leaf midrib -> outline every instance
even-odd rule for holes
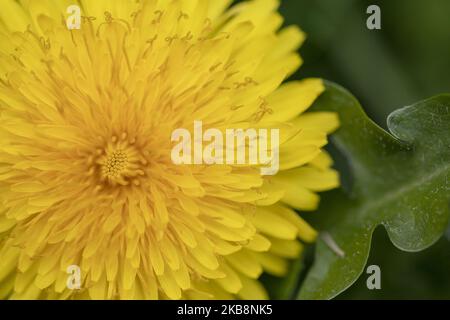
[[[424,177],[421,176],[417,179],[413,179],[404,184],[393,192],[389,190],[378,197],[370,199],[364,198],[364,205],[359,206],[357,210],[365,213],[357,216],[359,217],[365,216],[371,212],[375,209],[379,208],[399,198],[403,195],[409,192],[415,188],[423,184],[431,181],[438,177],[445,172],[450,170],[450,163],[434,170],[431,174],[427,175]],[[380,224],[383,221],[379,221]]]

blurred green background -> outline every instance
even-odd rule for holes
[[[391,0],[377,1],[355,0],[282,0],[281,12],[285,18],[287,25],[294,24],[298,25],[308,34],[308,38],[301,50],[305,63],[294,78],[319,77],[333,81],[347,88],[358,98],[370,117],[382,127],[386,127],[386,117],[394,110],[440,93],[450,92],[450,0]],[[431,248],[419,253],[410,253],[402,252],[392,246],[383,228],[378,228],[375,233],[368,265],[375,264],[380,266],[382,275],[382,290],[369,291],[366,286],[367,274],[363,273],[359,280],[347,291],[337,298],[342,299],[450,299],[450,233]],[[366,23],[368,16],[365,11],[370,4],[377,4],[381,9],[382,30],[367,30]],[[346,171],[344,162],[338,158],[337,165],[341,171]]]

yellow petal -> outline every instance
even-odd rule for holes
[[[240,251],[226,257],[226,259],[232,267],[248,277],[255,279],[259,277],[263,271],[262,267],[254,257],[251,253],[244,249]]]
[[[322,80],[318,79],[308,79],[303,81],[293,82],[289,82],[283,85],[277,90],[269,96],[267,98],[268,104],[273,111],[273,113],[265,116],[264,121],[266,122],[277,121],[282,122],[291,120],[302,113],[310,107],[316,99],[324,90]]]
[[[258,208],[256,213],[253,219],[253,221],[258,230],[265,234],[282,239],[291,240],[296,238],[297,234],[297,228],[290,221],[279,215],[279,207],[272,207],[266,207]]]

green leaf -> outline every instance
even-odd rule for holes
[[[316,102],[314,109],[338,112],[342,126],[334,136],[333,141],[335,145],[346,157],[349,163],[353,180],[351,190],[340,189],[323,195],[319,211],[314,214],[313,225],[321,231],[323,236],[318,240],[314,263],[303,283],[298,298],[303,299],[328,299],[333,298],[350,286],[361,274],[368,258],[372,234],[376,226],[383,225],[386,229],[390,239],[395,246],[405,251],[419,251],[428,247],[438,240],[445,231],[449,218],[450,180],[450,95],[440,95],[393,112],[388,119],[388,127],[392,134],[386,132],[375,124],[366,116],[357,100],[344,89],[328,82],[327,90]]]
[[[391,299],[431,299],[435,300],[450,299],[450,241],[444,236],[430,248],[421,252],[412,253],[400,251],[391,244],[383,227],[378,227],[375,231],[372,238],[371,251],[367,265],[378,265],[381,270],[381,290],[368,290],[366,282],[369,275],[363,273],[355,283],[347,290],[338,296],[338,299],[348,299],[352,300],[359,299],[382,300]]]

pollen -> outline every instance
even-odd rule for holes
[[[111,154],[106,157],[106,161],[103,166],[103,173],[106,177],[114,179],[115,178],[119,177],[123,171],[127,168],[128,164],[128,158],[126,153],[122,150],[116,150]]]
[[[96,164],[99,166],[100,178],[101,182],[106,182],[112,185],[129,185],[131,180],[136,185],[140,184],[138,179],[135,178],[145,175],[144,169],[147,162],[139,150],[134,144],[134,140],[127,141],[127,134],[123,133],[120,140],[115,136],[112,137],[106,148],[98,150],[99,158]]]

